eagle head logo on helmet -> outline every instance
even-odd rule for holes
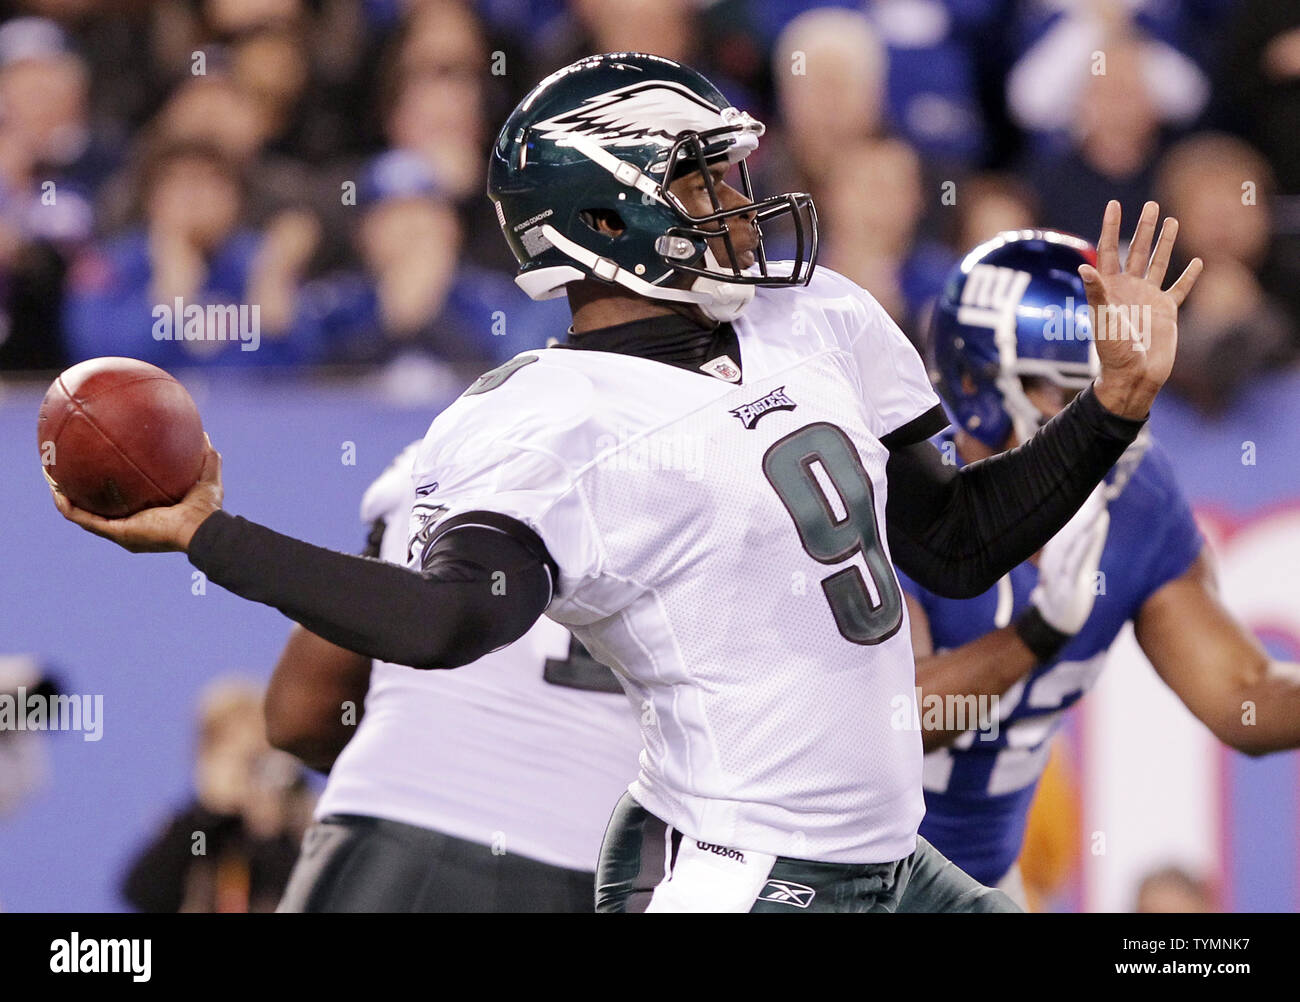
[[[491,153],[488,188],[501,228],[521,268],[516,283],[535,300],[560,296],[568,283],[589,277],[618,284],[646,298],[695,304],[714,321],[735,319],[752,299],[757,286],[806,286],[814,270],[817,251],[817,216],[810,195],[795,192],[755,200],[744,159],[757,148],[764,124],[736,108],[702,75],[669,59],[640,53],[612,53],[584,58],[547,77],[522,100],[503,126]],[[727,221],[740,214],[752,215],[758,239],[754,265],[743,270],[734,263],[721,264],[708,245],[718,238],[731,250]],[[715,211],[703,216],[691,215],[668,187],[677,176],[700,169]],[[752,204],[723,210],[706,167],[723,162],[740,166],[742,192]],[[794,254],[790,261],[769,262],[764,251],[761,226],[779,220],[792,226]],[[593,213],[615,214],[622,228],[614,236],[593,226]]]

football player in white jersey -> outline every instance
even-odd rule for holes
[[[279,911],[349,912],[592,912],[594,904],[594,870],[609,811],[635,772],[640,741],[637,722],[612,671],[590,657],[562,626],[542,618],[519,640],[458,672],[420,672],[363,657],[296,627],[276,667],[266,698],[267,730],[272,743],[330,774]],[[407,563],[407,527],[414,498],[411,471],[415,445],[404,450],[367,491],[360,508],[363,521],[371,526],[367,554],[398,564]]]
[[[1155,240],[1158,212],[1143,212],[1127,270],[1119,267],[1119,203],[1107,207],[1097,266],[1081,269],[1092,306],[1123,305],[1152,320],[1141,332],[1125,326],[1129,310],[1116,311],[1096,382],[1019,450],[957,469],[927,439],[947,423],[920,359],[877,301],[846,278],[815,269],[816,215],[806,194],[753,199],[744,162],[765,130],[696,72],[660,57],[620,52],[583,59],[541,81],[508,118],[491,153],[488,191],[521,270],[517,283],[536,299],[567,294],[574,321],[567,344],[522,355],[481,378],[434,421],[416,457],[410,565],[407,569],[323,550],[221,511],[219,456],[210,452],[201,481],[179,504],[108,522],[54,499],[72,521],[134,550],[182,550],[213,583],[274,606],[333,643],[381,659],[430,669],[461,666],[521,636],[543,612],[573,631],[643,709],[640,769],[609,823],[598,871],[598,910],[1014,910],[1008,898],[973,881],[916,835],[922,813],[920,733],[895,726],[894,697],[914,694],[914,667],[905,605],[890,560],[940,595],[978,595],[1040,547],[1065,523],[1137,435],[1173,362],[1178,308],[1202,268],[1198,259],[1166,292],[1161,289],[1175,234],[1171,220]],[[769,262],[762,237],[780,224],[792,225],[792,261]]]

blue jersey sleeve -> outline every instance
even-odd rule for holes
[[[895,565],[895,570],[900,587],[905,594],[915,599],[923,606],[927,606],[930,593],[914,581],[903,571]]]
[[[1153,446],[1146,456],[1148,491],[1160,499],[1159,520],[1153,528],[1157,528],[1158,544],[1149,549],[1154,555],[1146,566],[1143,601],[1166,584],[1184,574],[1190,567],[1200,552],[1204,541],[1189,503],[1176,482],[1171,462],[1159,446]]]

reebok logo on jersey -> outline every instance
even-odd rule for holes
[[[743,853],[737,850],[719,845],[698,841],[697,840],[696,845],[698,849],[736,861],[742,864],[745,864],[745,858]]]
[[[782,880],[773,879],[768,881],[756,900],[770,901],[789,905],[800,908],[808,908],[815,896],[815,890],[807,886]]]
[[[736,416],[747,430],[753,429],[761,417],[768,413],[778,410],[792,410],[796,408],[796,403],[789,398],[782,386],[755,401],[743,405],[730,411],[732,415]]]

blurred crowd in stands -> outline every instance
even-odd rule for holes
[[[132,860],[121,884],[122,895],[135,910],[149,912],[273,912],[286,886],[316,802],[299,760],[268,745],[262,711],[263,687],[248,679],[233,676],[216,679],[205,688],[198,706],[193,798],[169,816]]]
[[[1118,197],[1130,221],[1151,196],[1182,221],[1179,254],[1204,257],[1208,269],[1184,315],[1176,387],[1207,413],[1226,406],[1246,378],[1294,362],[1300,338],[1300,3],[1256,0],[876,0],[838,5],[795,0],[20,0],[0,5],[0,372],[55,369],[92,355],[127,354],[170,367],[195,365],[250,369],[327,365],[479,370],[566,331],[565,302],[531,303],[513,284],[514,265],[484,193],[487,151],[508,110],[540,78],[584,53],[639,49],[689,62],[769,128],[751,164],[759,191],[809,190],[824,224],[823,263],[864,284],[915,338],[947,269],[974,245],[1001,230],[1041,224],[1095,238],[1106,200]],[[214,340],[158,337],[157,307],[184,304],[258,304],[261,319],[257,351]]]

